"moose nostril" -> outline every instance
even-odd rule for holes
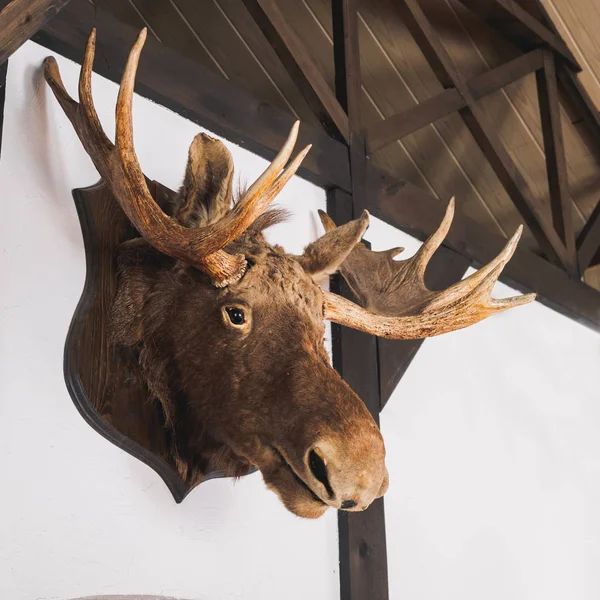
[[[343,509],[349,509],[353,508],[357,506],[357,502],[353,500],[346,500],[342,502],[341,507]]]
[[[319,449],[317,448],[310,451],[309,458],[309,466],[315,478],[322,484],[331,498],[334,494],[328,478],[326,464]]]

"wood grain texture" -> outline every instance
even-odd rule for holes
[[[550,201],[554,226],[570,255],[575,256],[575,236],[572,217],[573,209],[569,192],[567,171],[562,128],[555,60],[554,56],[550,51],[544,50],[544,67],[536,72],[542,129],[549,186]]]
[[[552,25],[572,52],[582,68],[581,72],[577,74],[577,78],[590,96],[597,110],[600,110],[600,39],[598,35],[600,24],[600,4],[595,0],[539,0],[544,16],[548,17]]]
[[[561,55],[563,59],[569,62],[571,67],[576,70],[580,68],[574,56],[561,39],[536,19],[515,0],[493,0],[485,3],[478,0],[461,0],[462,3],[472,10],[488,24],[494,27],[500,27],[505,35],[517,45],[529,44],[529,49],[544,44],[550,47],[555,52]]]
[[[64,373],[67,386],[74,403],[85,420],[102,436],[148,465],[157,472],[166,484],[177,502],[181,502],[194,486],[186,486],[178,474],[175,462],[170,452],[168,435],[159,403],[149,401],[149,393],[142,378],[136,350],[113,346],[108,340],[108,325],[113,302],[117,291],[116,256],[118,246],[125,241],[139,236],[104,183],[100,182],[92,187],[74,190],[73,195],[82,230],[86,255],[86,278],[81,298],[74,314],[65,344]],[[150,185],[157,200],[164,206],[168,199],[168,191],[155,183]],[[203,481],[224,475],[218,472],[205,473]]]
[[[0,10],[0,64],[4,63],[16,50],[67,5],[70,0],[12,0]]]
[[[273,159],[286,139],[295,120],[294,116],[250,95],[241,88],[194,61],[190,60],[152,39],[147,40],[136,78],[136,92],[175,111],[189,119],[269,160]],[[104,59],[95,61],[94,71],[114,82],[120,81],[122,70],[135,37],[139,32],[119,21],[104,11],[86,3],[72,2],[35,37],[35,41],[52,49],[77,62],[81,61],[90,30],[95,26],[98,30],[97,55]],[[298,148],[312,142],[312,147],[299,173],[317,185],[350,187],[350,178],[346,148],[323,132],[304,124],[299,131]]]
[[[367,147],[370,152],[375,152],[393,141],[400,139],[421,128],[431,124],[460,110],[467,107],[466,101],[455,87],[451,87],[401,113],[394,115],[372,125],[367,133]],[[544,53],[540,50],[534,50],[525,55],[514,59],[481,75],[474,78],[466,83],[474,99],[478,100],[543,67]]]
[[[348,119],[342,107],[336,98],[333,90],[323,76],[317,64],[310,55],[302,38],[296,34],[275,0],[243,0],[246,7],[277,53],[285,67],[296,83],[301,93],[313,110],[319,121],[330,135],[335,138],[350,143],[350,134]]]
[[[473,141],[458,115],[451,115],[431,126],[423,128],[373,154],[370,158],[374,164],[396,174],[436,196],[444,203],[454,194],[461,210],[490,229],[507,237],[514,231],[521,221],[478,147]],[[384,118],[399,114],[444,91],[400,17],[393,0],[373,0],[360,3],[359,26],[363,88],[363,122],[367,129],[381,122]],[[326,32],[332,26],[327,22],[328,0],[306,0]],[[533,238],[526,234],[524,243]]]
[[[571,272],[575,271],[574,257],[565,250],[564,245],[539,201],[531,191],[525,179],[498,136],[492,122],[477,103],[464,78],[459,72],[443,44],[441,42],[433,26],[417,0],[402,0],[397,3],[397,7],[417,43],[443,87],[455,86],[467,102],[467,108],[461,110],[460,115],[479,146],[544,252],[550,259],[555,260]]]

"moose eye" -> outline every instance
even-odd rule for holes
[[[241,308],[237,307],[226,307],[226,311],[232,324],[239,326],[244,324],[246,319],[244,312]]]

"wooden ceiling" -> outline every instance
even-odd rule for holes
[[[157,40],[242,86],[258,98],[293,113],[304,122],[318,125],[318,121],[241,0],[89,0],[136,28],[147,26]],[[508,238],[523,220],[459,114],[452,114],[372,154],[374,164],[426,190],[444,203],[454,195],[461,210],[492,232]],[[365,127],[420,103],[444,90],[405,26],[393,0],[364,0],[360,4],[359,29],[362,78],[362,114]],[[550,204],[535,76],[532,74],[478,101],[533,193],[539,211],[550,217]],[[457,0],[422,0],[421,5],[435,27],[440,39],[463,77],[469,79],[522,54]],[[562,123],[575,230],[580,232],[600,198],[600,150],[583,135],[582,123],[572,123],[563,110]],[[299,35],[330,86],[334,88],[334,69],[331,12],[331,0],[286,0],[278,3],[287,21]],[[525,231],[522,244],[537,252],[537,243],[529,231]],[[537,10],[537,2],[529,0],[520,3],[526,8]],[[560,0],[547,1],[554,9]]]

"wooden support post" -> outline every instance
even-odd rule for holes
[[[337,139],[349,142],[349,130],[348,119],[343,109],[314,61],[307,51],[302,41],[286,21],[278,5],[276,0],[243,0],[246,7],[265,36],[271,44],[288,72],[328,133]]]
[[[23,43],[27,41],[65,6],[68,4],[69,0],[11,0],[0,12],[0,64],[4,63]]]
[[[335,71],[335,95],[348,116],[349,130],[349,155],[352,185],[352,200],[356,217],[366,205],[366,148],[362,125],[361,108],[360,104],[362,92],[358,30],[358,17],[357,0],[332,0],[332,15]]]
[[[384,502],[382,498],[375,501],[366,511],[357,513],[338,512],[340,556],[340,576],[341,600],[389,600],[388,583]],[[378,424],[380,404],[377,349],[376,337],[332,323],[333,361],[334,367],[365,403]],[[352,219],[352,197],[338,188],[328,191],[327,210],[338,226]],[[346,297],[351,297],[350,289],[340,276],[332,279],[332,291]]]
[[[435,31],[416,0],[398,0],[397,4],[407,26],[442,85],[447,88],[456,87],[468,106],[460,111],[463,120],[478,144],[542,249],[548,257],[556,261],[571,274],[577,273],[577,267],[550,221],[539,208],[524,178],[500,141],[469,88],[456,69]]]
[[[576,264],[575,251],[575,235],[572,218],[572,205],[569,191],[566,159],[563,138],[554,55],[548,50],[544,50],[544,66],[536,72],[536,77],[547,172],[549,192],[554,226],[565,246],[571,264]]]
[[[435,96],[426,100],[399,114],[392,116],[377,123],[370,127],[366,134],[368,152],[374,152],[403,137],[448,115],[467,107],[466,102],[458,90],[453,87],[441,92]],[[476,101],[529,74],[543,67],[543,50],[534,50],[472,79],[466,83]]]
[[[349,131],[349,155],[352,196],[338,189],[328,192],[328,211],[336,223],[343,224],[356,217],[364,209],[367,199],[367,167],[366,148],[362,128],[360,100],[362,94],[358,32],[358,17],[357,0],[332,0],[332,21],[333,25],[336,97],[348,115]],[[365,512],[357,513],[338,512],[340,559],[340,580],[341,600],[389,600],[384,502],[382,498],[375,501]],[[357,331],[332,324],[334,365],[343,378],[365,403],[375,420],[379,423],[380,402],[378,368],[377,339]],[[350,289],[339,276],[332,284],[334,291],[346,297],[351,297]]]

